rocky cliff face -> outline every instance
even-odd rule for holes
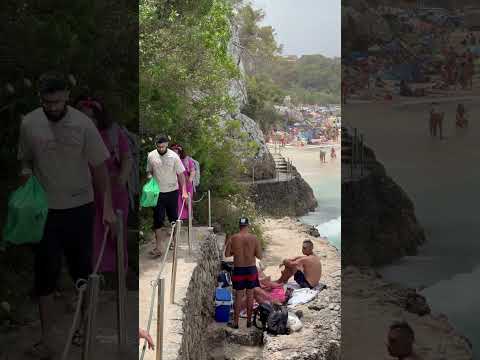
[[[383,166],[375,160],[374,153],[367,148],[367,157],[370,164],[368,175],[356,181],[346,181],[342,183],[342,205],[342,227],[342,265],[375,266],[387,264],[398,258],[408,255],[416,255],[418,246],[425,242],[425,235],[416,218],[413,204],[404,191],[387,175]]]
[[[444,315],[421,311],[412,307],[412,298],[414,294],[418,295],[414,289],[406,289],[389,283],[383,280],[379,274],[370,269],[361,269],[354,267],[348,267],[342,270],[342,355],[343,359],[357,359],[359,354],[361,359],[389,359],[385,343],[389,327],[394,321],[407,321],[415,332],[415,351],[425,360],[444,359],[473,360],[472,350],[469,341],[455,330]],[[428,307],[428,304],[421,304],[420,308]]]
[[[237,65],[241,73],[241,78],[230,82],[229,94],[235,101],[236,107],[235,111],[227,116],[227,120],[230,119],[238,120],[241,125],[240,131],[247,136],[247,140],[255,142],[258,146],[258,150],[251,159],[244,159],[247,166],[247,175],[251,176],[253,164],[255,164],[255,175],[257,179],[267,179],[275,177],[275,166],[274,161],[266,145],[264,135],[255,121],[247,116],[241,113],[241,109],[248,102],[248,96],[244,78],[245,74],[245,70],[242,58],[242,54],[240,46],[239,31],[239,25],[232,22],[232,38],[229,45],[229,51],[234,61]]]
[[[278,182],[274,181],[268,182],[257,182],[250,187],[252,198],[260,212],[266,216],[281,217],[287,216],[296,217],[305,215],[310,211],[314,211],[318,204],[312,189],[294,168],[293,170],[294,174],[292,179]]]

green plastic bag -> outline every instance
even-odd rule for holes
[[[143,207],[155,207],[157,204],[158,198],[160,191],[160,190],[157,183],[153,177],[143,186],[140,202],[140,206]]]
[[[17,245],[40,242],[43,236],[43,232],[48,213],[48,203],[46,195],[38,180],[32,175],[25,184],[13,192],[10,196],[8,204],[8,211],[6,224],[3,229],[3,240],[5,242]]]

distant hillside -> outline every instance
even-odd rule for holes
[[[329,103],[339,103],[340,99],[341,65],[340,58],[329,58],[322,55],[305,55],[298,58],[292,57],[279,57],[274,63],[270,70],[273,81],[283,90],[299,102],[316,104]]]

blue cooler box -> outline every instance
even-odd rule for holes
[[[215,318],[216,322],[225,323],[229,322],[230,309],[233,303],[232,299],[232,295],[230,289],[226,288],[216,288],[215,297]]]

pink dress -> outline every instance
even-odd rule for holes
[[[113,146],[110,142],[107,131],[100,131],[103,140],[111,155],[107,162],[107,166],[111,181],[112,200],[114,212],[118,209],[122,211],[124,235],[123,233],[124,248],[125,268],[126,270],[128,263],[127,240],[127,224],[129,205],[129,197],[127,187],[119,185],[114,181],[120,172],[120,163],[115,157]],[[94,247],[93,266],[95,266],[100,253],[105,231],[105,227],[102,220],[103,208],[103,194],[100,194],[95,188],[95,208],[96,210],[94,232]],[[116,272],[116,240],[109,235],[104,252],[103,258],[99,270],[101,272]],[[127,137],[120,129],[118,135],[118,147],[120,155],[130,151]]]
[[[183,164],[186,170],[185,170],[184,174],[186,181],[186,189],[191,198],[193,199],[193,193],[196,191],[192,182],[188,180],[190,176],[191,172],[195,170],[195,166],[191,158],[188,156],[181,160]],[[179,217],[182,221],[188,219],[188,200],[186,200],[181,215],[180,212],[182,209],[183,200],[182,197],[182,192],[180,182],[179,185],[179,190],[178,209]]]

